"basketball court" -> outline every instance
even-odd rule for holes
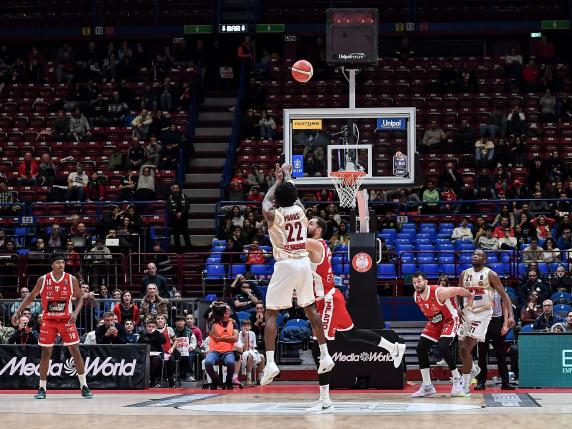
[[[407,396],[414,391],[414,386],[408,386],[405,391],[352,391],[342,390],[334,391],[332,396],[336,409],[333,414],[309,415],[304,412],[317,397],[317,386],[313,384],[277,384],[271,386],[251,388],[232,392],[189,389],[152,390],[142,392],[96,391],[94,400],[81,399],[76,391],[49,391],[47,400],[33,400],[33,391],[6,392],[2,397],[0,416],[4,428],[62,428],[91,427],[95,424],[100,427],[143,428],[182,427],[191,424],[200,428],[245,427],[293,429],[303,427],[331,428],[340,427],[354,429],[378,423],[390,428],[419,429],[458,425],[469,429],[492,425],[506,429],[523,427],[565,427],[572,414],[572,389],[541,389],[533,390],[519,389],[515,393],[488,388],[484,395],[473,393],[470,398],[448,398],[449,385],[439,385],[435,397],[412,400]]]

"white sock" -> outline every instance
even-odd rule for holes
[[[273,364],[275,363],[274,358],[274,351],[266,351],[266,356],[267,364]]]
[[[397,343],[392,343],[385,339],[386,338],[381,337],[378,347],[380,347],[384,349],[390,353],[395,353],[397,350]]]
[[[432,385],[432,382],[430,374],[430,368],[424,368],[420,370],[422,376],[423,384],[426,385]]]
[[[80,383],[80,388],[83,388],[83,386],[87,386],[86,380],[86,376],[85,374],[79,375],[81,374],[78,374],[78,378]]]
[[[463,374],[462,376],[463,380],[463,384],[465,388],[471,387],[470,386],[471,381],[470,377],[470,373],[468,374]]]
[[[457,378],[460,377],[460,373],[459,373],[458,369],[455,368],[455,369],[451,371],[453,378]]]
[[[328,356],[329,356],[328,348],[326,343],[319,345],[320,355],[320,361]]]
[[[329,393],[329,384],[325,385],[320,385],[320,396],[319,400],[322,401],[328,401],[330,400]]]
[[[40,378],[39,384],[39,388],[44,388],[42,389],[47,390],[47,380],[41,380]]]
[[[473,361],[472,368],[471,372],[472,370],[472,372],[477,371],[478,365],[476,361]]]

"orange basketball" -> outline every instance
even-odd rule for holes
[[[304,83],[309,81],[313,75],[313,67],[309,61],[303,60],[298,60],[292,67],[291,73],[294,79],[299,82]]]

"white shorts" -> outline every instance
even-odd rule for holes
[[[252,356],[253,361],[253,365],[256,366],[260,364],[261,362],[261,358],[260,353],[256,350],[250,350],[242,353],[241,370],[242,373],[246,373],[247,363],[248,356]]]
[[[484,342],[486,337],[487,330],[492,317],[492,309],[476,313],[466,309],[463,309],[463,321],[459,330],[458,336],[460,341],[467,337],[473,338],[480,342]]]
[[[315,302],[315,298],[313,288],[313,281],[312,270],[309,257],[305,257],[298,259],[287,259],[277,262],[274,266],[274,272],[269,283],[266,296],[266,308],[273,310],[280,310],[292,307],[292,298],[294,290],[296,290],[297,300],[299,307],[305,307]]]

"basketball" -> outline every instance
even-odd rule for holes
[[[312,78],[313,74],[313,67],[311,63],[305,60],[298,60],[292,67],[292,75],[295,80],[302,83],[306,83]]]

